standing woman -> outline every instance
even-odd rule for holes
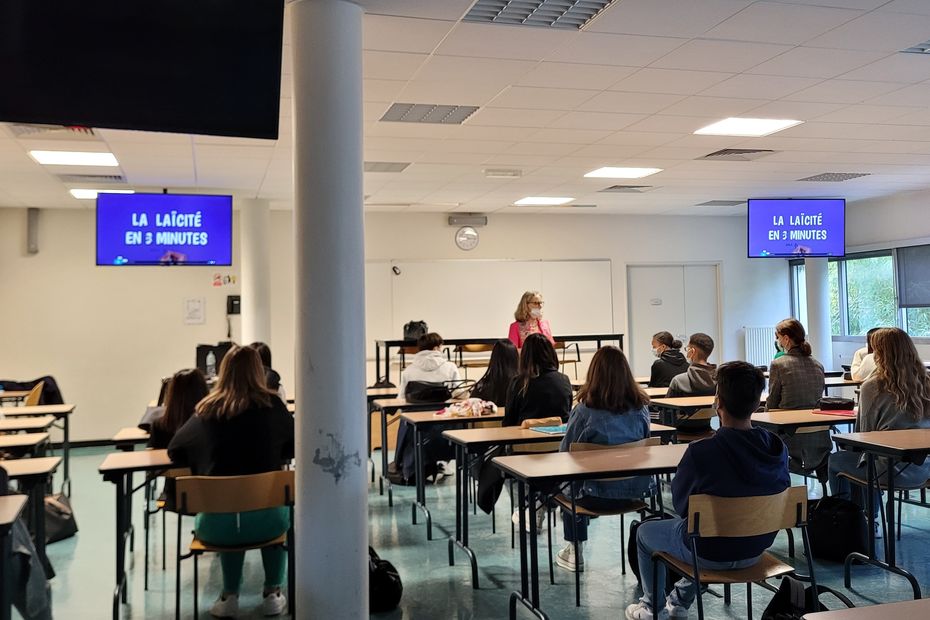
[[[872,376],[861,385],[856,432],[930,428],[930,377],[911,338],[900,328],[880,328],[872,334],[869,341],[875,358],[876,368]],[[851,484],[847,479],[838,477],[838,473],[849,473],[858,478],[866,479],[866,459],[861,453],[842,450],[831,455],[829,461],[829,473],[830,487],[834,495],[853,501],[864,507],[866,503],[861,486]],[[919,464],[896,462],[896,484],[901,488],[914,488],[923,485],[930,477],[930,461]],[[879,459],[876,464],[878,479],[885,480],[888,464],[887,459]],[[879,499],[873,505],[875,514],[878,514]]]
[[[503,339],[494,344],[485,374],[477,381],[471,392],[470,397],[493,402],[499,406],[505,406],[509,386],[518,371],[519,353],[510,340]]]
[[[228,476],[249,475],[279,470],[294,457],[294,420],[277,394],[266,386],[264,369],[258,353],[253,348],[233,346],[222,360],[216,389],[197,404],[196,413],[175,435],[168,448],[168,455],[176,466],[189,467],[195,476]],[[289,530],[289,511],[286,506],[242,513],[198,514],[195,521],[195,531],[198,538],[212,545],[230,546],[274,539]],[[265,577],[262,610],[264,616],[280,615],[286,608],[286,600],[281,590],[286,578],[286,552],[280,547],[261,548]],[[235,617],[238,613],[238,597],[243,572],[244,552],[221,552],[220,557],[223,579],[223,592],[209,612],[216,617]]]
[[[548,320],[542,318],[544,302],[541,294],[537,291],[527,291],[522,296],[514,315],[515,321],[510,325],[509,338],[517,349],[522,349],[528,336],[532,334],[541,334],[551,343],[555,343]]]
[[[550,341],[541,334],[530,334],[524,342],[520,355],[518,373],[510,383],[502,426],[519,426],[525,420],[560,416],[563,422],[567,419],[572,403],[572,389],[568,377],[560,372],[557,355]]]
[[[651,368],[649,387],[668,387],[674,377],[687,371],[689,366],[688,361],[681,352],[682,342],[674,338],[670,332],[662,331],[654,334],[651,345],[654,356],[658,358],[653,364]]]

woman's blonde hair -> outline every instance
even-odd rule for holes
[[[514,314],[515,320],[521,322],[527,321],[532,318],[529,305],[535,297],[542,298],[542,295],[537,291],[526,291],[522,296]]]
[[[252,407],[263,408],[270,407],[276,394],[266,386],[264,369],[258,351],[249,347],[232,346],[221,361],[216,388],[196,405],[196,413],[205,418],[229,419]]]
[[[891,394],[898,408],[907,412],[915,421],[930,418],[930,376],[913,342],[906,332],[898,328],[882,328],[874,332],[870,340],[874,351],[876,367],[875,376],[880,390]]]

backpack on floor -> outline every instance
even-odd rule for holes
[[[819,594],[829,593],[835,596],[849,608],[854,607],[853,603],[845,596],[830,588],[818,585],[815,592],[814,586],[806,587],[801,581],[786,575],[782,579],[779,589],[775,594],[763,613],[762,620],[803,620],[805,614],[822,611],[828,611],[828,608],[819,602]]]
[[[371,614],[390,611],[396,608],[402,596],[403,588],[400,577],[395,567],[389,562],[380,558],[373,548],[369,546],[369,605]]]
[[[636,577],[641,588],[642,588],[643,578],[640,574],[638,559],[637,534],[639,526],[643,523],[659,520],[663,517],[656,515],[645,518],[642,522],[635,520],[631,521],[627,543],[627,561],[631,570]],[[665,588],[665,592],[666,596],[671,593],[675,583],[681,576],[674,572],[666,565]],[[651,580],[653,575],[645,575],[645,578]]]
[[[808,531],[812,555],[818,559],[844,563],[846,556],[853,552],[866,553],[868,541],[868,522],[862,508],[853,502],[838,497],[826,497],[814,502],[809,502]]]

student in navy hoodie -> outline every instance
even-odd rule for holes
[[[687,579],[678,581],[662,607],[655,609],[655,593],[651,592],[653,567],[652,554],[661,550],[689,563],[692,559],[687,530],[688,503],[690,495],[703,494],[726,497],[741,497],[776,494],[785,490],[790,484],[785,446],[779,438],[765,430],[751,426],[751,415],[758,407],[765,381],[762,371],[745,362],[732,362],[719,366],[717,373],[716,409],[722,426],[713,437],[689,444],[671,485],[674,507],[680,518],[644,522],[637,531],[638,558],[644,593],[640,601],[626,609],[627,620],[685,619],[695,596],[693,582]],[[713,570],[741,569],[754,565],[774,540],[776,533],[761,536],[734,538],[711,538],[698,541],[699,566]],[[659,570],[658,592],[665,592],[664,571]]]

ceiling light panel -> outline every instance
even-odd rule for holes
[[[119,164],[114,155],[108,152],[91,152],[33,150],[28,153],[34,160],[43,165],[80,166],[118,167]]]
[[[531,196],[520,199],[513,203],[516,206],[559,206],[567,204],[575,200],[573,197],[557,197],[535,196]]]
[[[69,190],[72,196],[77,199],[86,200],[92,200],[97,198],[98,194],[102,193],[131,194],[135,193],[134,190],[95,189],[78,188]]]
[[[656,168],[617,167],[616,167],[603,167],[584,174],[585,178],[605,178],[634,179],[641,178],[655,174],[662,171],[662,169]]]
[[[828,172],[800,179],[797,181],[810,182],[841,182],[870,175],[870,173],[856,173],[834,172]]]
[[[713,135],[747,137],[760,137],[769,135],[803,123],[804,121],[788,119],[768,119],[750,118],[730,117],[699,129],[693,133],[699,135]]]
[[[477,0],[462,21],[473,22],[577,30],[581,29],[611,4],[615,0]]]
[[[478,106],[452,105],[401,103],[393,103],[380,120],[386,122],[400,122],[434,124],[461,124],[478,110]]]

